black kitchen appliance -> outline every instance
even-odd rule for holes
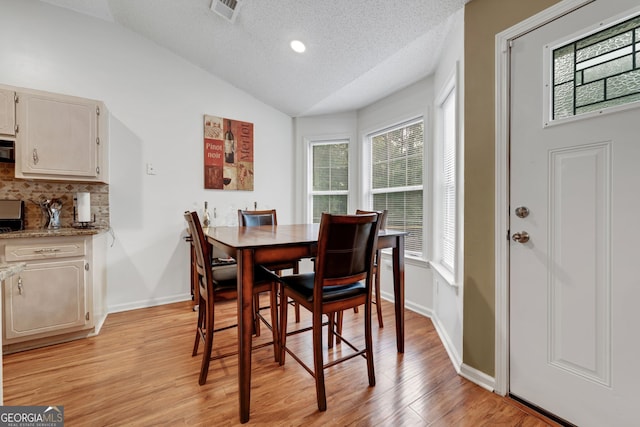
[[[20,200],[0,200],[0,233],[22,230],[24,229],[24,217],[25,213],[24,202]]]
[[[0,162],[7,163],[15,163],[15,145],[14,141],[4,140],[0,140]]]

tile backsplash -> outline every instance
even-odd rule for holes
[[[91,217],[95,216],[95,226],[109,227],[109,185],[100,183],[57,182],[51,181],[15,179],[15,165],[11,163],[0,163],[0,199],[17,200],[23,200],[25,207],[25,229],[35,229],[44,227],[45,220],[39,206],[35,203],[43,197],[47,199],[57,198],[61,200],[63,206],[60,217],[61,227],[71,227],[74,222],[73,213],[75,192],[90,192]]]

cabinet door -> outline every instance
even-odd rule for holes
[[[37,334],[52,335],[57,331],[65,332],[90,327],[90,317],[87,310],[85,294],[85,260],[67,260],[61,261],[29,263],[24,271],[6,281],[4,290],[5,328],[5,337],[7,341],[22,341],[18,338],[25,337],[29,338]]]
[[[18,106],[18,118],[20,126],[17,138],[19,152],[21,172],[25,178],[38,175],[75,177],[81,178],[95,178],[98,174],[98,105],[93,101],[72,97],[26,93],[20,95]]]
[[[0,135],[15,136],[15,92],[3,89],[0,89]]]

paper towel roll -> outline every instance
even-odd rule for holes
[[[79,192],[76,194],[77,212],[77,222],[91,222],[90,194],[91,193],[85,192]]]

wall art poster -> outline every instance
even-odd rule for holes
[[[251,123],[220,117],[204,115],[204,189],[236,190],[253,191],[254,181],[253,123]]]

